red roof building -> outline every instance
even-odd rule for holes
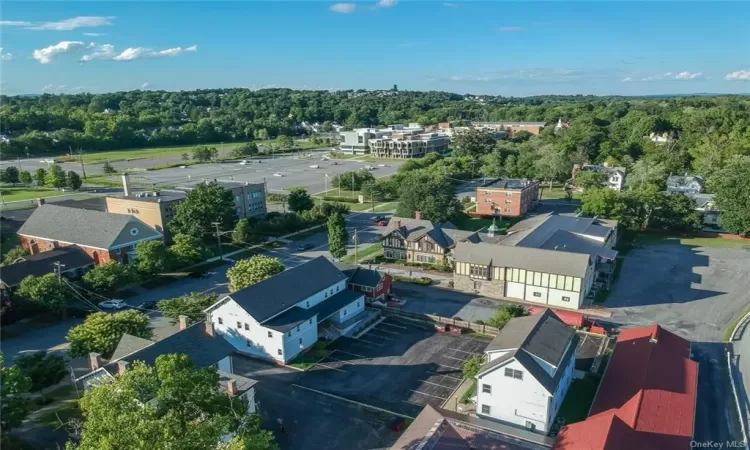
[[[552,450],[618,450],[622,449],[659,450],[689,449],[693,435],[697,393],[698,364],[690,359],[690,342],[655,325],[649,327],[622,330],[587,420],[563,427]]]

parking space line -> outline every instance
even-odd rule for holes
[[[410,391],[427,396],[433,397],[444,401],[448,398],[446,397],[442,397],[430,394],[415,390],[410,390]]]
[[[403,402],[414,405],[421,407],[423,407],[426,405],[419,403],[414,402],[407,400],[402,400]]]
[[[457,377],[446,374],[430,371],[428,371],[426,372],[435,375],[442,376],[454,379],[460,381],[463,379],[458,377]]]
[[[460,367],[455,367],[442,364],[437,363],[435,364],[442,367],[446,367],[455,370],[460,370]]]
[[[373,345],[379,347],[383,345],[384,344],[379,343],[375,343],[364,339],[359,338],[358,340],[361,342],[367,343],[371,345]]]
[[[388,341],[389,340],[393,340],[394,338],[395,337],[391,337],[381,336],[376,334],[372,334],[371,336],[376,338],[381,339]]]
[[[449,389],[453,389],[453,387],[441,385],[442,384],[432,382],[425,380],[418,380],[418,381],[430,384],[444,388]]]
[[[346,354],[361,358],[365,359],[369,359],[368,357],[341,350],[334,350],[334,353],[337,352],[345,353]]]
[[[408,327],[400,325],[398,325],[385,321],[380,323],[380,325],[382,325],[389,326],[406,330],[408,330]]]
[[[316,366],[321,366],[326,368],[329,369],[346,373],[346,371],[341,369],[335,368],[322,363],[317,363]]]
[[[456,360],[461,361],[462,363],[466,361],[466,359],[451,357],[453,356],[444,355],[440,355],[440,356]]]
[[[456,351],[469,354],[470,355],[480,355],[481,353],[467,351],[456,348],[449,348],[448,350]]]
[[[397,332],[386,330],[379,329],[376,325],[376,327],[374,327],[372,331],[374,331],[391,334],[397,335],[402,333],[398,332]]]

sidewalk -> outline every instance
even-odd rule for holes
[[[442,408],[465,414],[473,414],[477,408],[474,403],[461,404],[461,399],[465,392],[469,390],[472,384],[472,380],[465,378],[459,386],[447,400],[442,404]]]

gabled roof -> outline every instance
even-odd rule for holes
[[[325,320],[341,309],[364,296],[363,293],[345,289],[310,308],[304,308],[296,306],[278,315],[263,322],[262,325],[283,333],[288,331],[306,321],[316,316],[318,322]]]
[[[38,207],[19,230],[17,234],[22,235],[101,249],[108,249],[136,241],[161,238],[163,235],[147,225],[139,219],[131,215],[111,213],[46,204]]]
[[[487,363],[480,370],[478,377],[495,370],[511,360],[514,359],[524,366],[541,385],[551,393],[554,393],[576,348],[578,340],[574,330],[566,325],[551,311],[548,309],[539,314],[511,319],[495,338],[488,345],[484,352],[508,350],[506,354]],[[550,375],[535,361],[533,356],[556,367],[555,373]]]
[[[449,222],[438,224],[427,220],[406,218],[393,216],[383,232],[384,236],[389,234],[394,231],[398,231],[403,238],[410,242],[415,242],[424,236],[428,236],[443,248],[448,249],[454,247],[457,243],[468,239],[477,232],[458,230],[455,225]]]
[[[376,270],[366,268],[354,265],[339,263],[335,263],[336,267],[344,273],[349,278],[349,282],[356,285],[376,287],[381,282],[384,277],[384,274]]]
[[[486,242],[473,243],[469,242],[461,242],[456,245],[454,252],[455,261],[483,265],[492,265],[498,267],[508,267],[584,278],[588,269],[590,258],[589,254],[500,245]]]
[[[697,394],[698,364],[690,359],[690,342],[656,325],[648,327],[629,329],[622,331],[590,412],[591,416],[584,421],[564,427],[560,432],[555,450],[601,450],[633,448],[652,450],[688,449],[693,436]]]
[[[699,192],[703,189],[704,181],[702,177],[698,176],[691,176],[687,175],[683,176],[670,175],[667,179],[667,190],[674,192],[698,191]]]
[[[72,245],[70,246],[62,247],[28,256],[23,257],[22,261],[3,267],[0,271],[0,281],[10,287],[18,286],[24,278],[29,275],[40,276],[55,272],[56,268],[55,262],[61,264],[63,273],[83,267],[94,265],[94,260],[78,246]]]
[[[121,338],[110,359],[110,360],[115,361],[119,360],[144,348],[154,344],[156,342],[125,333]]]
[[[311,296],[327,289],[339,282],[347,279],[347,276],[325,257],[320,256],[305,263],[289,269],[265,280],[230,294],[226,297],[234,301],[258,322],[262,323],[292,308],[300,302]]]

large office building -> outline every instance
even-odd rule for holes
[[[416,123],[411,123],[407,126],[398,124],[379,129],[365,128],[341,133],[341,142],[338,149],[343,153],[358,155],[369,154],[374,157],[399,159],[420,158],[431,152],[438,152],[443,153],[447,151],[450,141],[450,137],[442,133],[432,132],[425,132],[425,129]]]
[[[512,136],[521,131],[526,131],[535,135],[539,135],[546,125],[546,122],[524,122],[503,121],[499,122],[473,122],[470,124],[474,127],[500,131],[507,131]]]

